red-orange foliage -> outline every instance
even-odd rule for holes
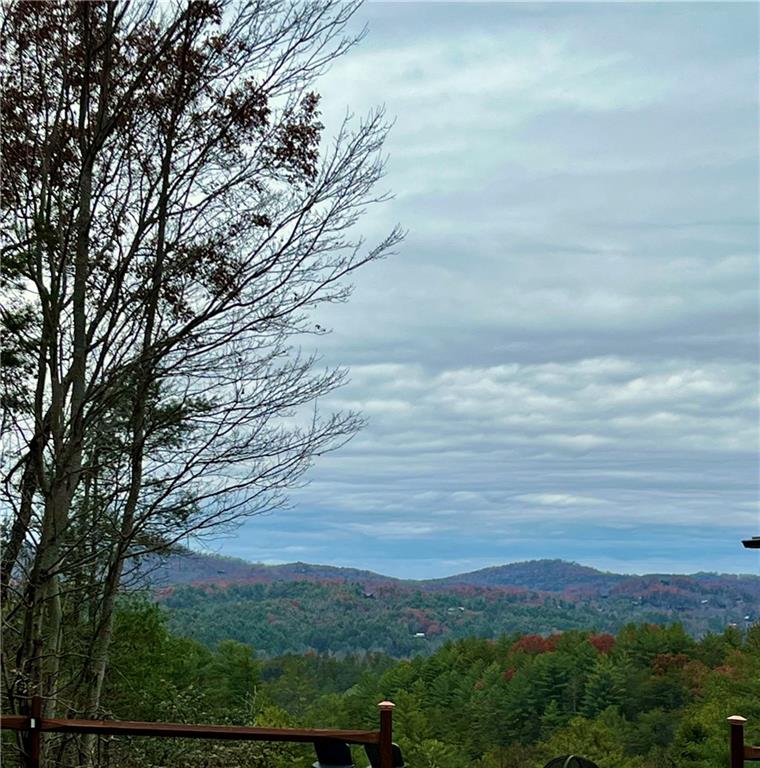
[[[714,668],[714,672],[725,677],[734,678],[738,677],[736,668],[727,664]]]
[[[524,652],[534,654],[539,654],[556,650],[557,642],[560,636],[554,635],[545,638],[539,635],[525,635],[513,644],[511,648],[511,652]]]
[[[652,660],[651,665],[654,672],[659,675],[664,675],[670,671],[683,669],[685,665],[689,662],[689,658],[686,654],[676,653],[662,653],[655,656]]]
[[[509,682],[514,676],[516,672],[516,668],[512,667],[505,669],[502,673],[501,677],[504,682]]]
[[[614,647],[615,643],[615,639],[613,635],[606,633],[602,634],[593,634],[588,637],[588,641],[600,654],[608,654]]]

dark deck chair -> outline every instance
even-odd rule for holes
[[[375,744],[365,744],[365,751],[370,762],[370,768],[380,768],[380,752],[379,745]],[[405,768],[404,760],[399,746],[395,743],[392,744],[392,764],[393,768]]]
[[[589,759],[574,755],[564,755],[553,759],[543,767],[546,768],[599,768],[596,764]]]
[[[344,742],[331,740],[315,742],[314,745],[317,756],[317,762],[313,763],[312,768],[354,768],[354,764],[349,746]]]

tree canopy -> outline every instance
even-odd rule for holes
[[[165,551],[182,539],[282,505],[315,456],[339,446],[362,425],[356,412],[319,414],[314,402],[344,381],[343,369],[322,369],[314,356],[300,354],[297,342],[304,334],[324,332],[310,314],[319,304],[346,299],[353,271],[388,252],[402,238],[398,228],[368,247],[354,229],[363,210],[384,197],[375,187],[383,172],[381,149],[388,128],[381,110],[343,124],[329,142],[324,141],[316,82],[327,66],[358,40],[345,32],[357,4],[324,0],[300,5],[276,0],[201,0],[192,3],[8,2],[1,22],[4,52],[2,215],[7,238],[2,257],[3,334],[3,511],[4,695],[10,711],[24,711],[33,692],[43,694],[48,715],[60,709],[88,716],[98,715],[117,595],[130,578],[135,560],[148,553]]]

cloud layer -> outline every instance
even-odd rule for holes
[[[349,106],[358,114],[382,101],[396,121],[389,143],[387,186],[397,194],[392,202],[368,214],[361,227],[371,240],[398,220],[411,231],[399,255],[360,273],[352,301],[322,313],[319,322],[335,330],[319,344],[325,360],[350,366],[352,382],[322,406],[361,408],[370,425],[352,444],[313,467],[310,486],[294,495],[294,510],[248,523],[224,551],[263,560],[308,560],[375,567],[397,575],[430,576],[523,557],[560,556],[620,570],[756,570],[758,561],[738,547],[738,538],[758,532],[758,6],[751,4],[371,4],[361,10],[370,36],[327,74],[322,88],[326,125],[335,126]]]

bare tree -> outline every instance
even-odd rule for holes
[[[365,206],[383,199],[373,191],[384,167],[380,154],[387,127],[381,110],[344,124],[331,144],[322,142],[315,79],[357,40],[344,33],[357,5],[330,0],[294,3],[277,0],[205,0],[191,3],[7,3],[3,21],[2,213],[6,236],[3,248],[3,497],[4,698],[11,711],[24,711],[31,693],[44,695],[47,714],[63,711],[97,715],[116,597],[132,562],[148,553],[164,551],[189,533],[208,530],[278,506],[316,455],[344,443],[362,423],[357,413],[318,415],[312,404],[343,381],[343,370],[321,370],[313,356],[300,356],[293,337],[316,330],[309,313],[320,303],[346,299],[350,273],[393,248],[402,235],[397,228],[371,249],[352,233]]]

